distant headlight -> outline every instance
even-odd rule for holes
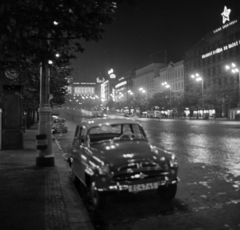
[[[178,167],[178,163],[176,158],[175,155],[172,155],[169,163],[171,168],[175,168]]]
[[[110,170],[108,165],[102,165],[104,166],[99,166],[98,169],[100,175],[104,175],[109,174]]]

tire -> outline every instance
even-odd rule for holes
[[[160,186],[158,189],[158,193],[161,199],[165,201],[169,201],[173,199],[175,197],[177,190],[177,184],[171,184],[173,185],[164,186]]]
[[[96,182],[92,181],[90,187],[91,185],[90,189],[90,193],[93,204],[96,209],[102,209],[105,205],[106,200],[106,196],[105,196],[104,192],[100,192],[98,191],[96,186]]]

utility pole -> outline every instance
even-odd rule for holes
[[[38,148],[38,154],[36,158],[36,166],[41,167],[55,166],[54,165],[54,156],[52,153],[52,136],[51,129],[52,125],[51,116],[51,109],[49,99],[49,85],[50,81],[49,79],[48,64],[48,60],[44,59],[41,64],[40,67],[40,97],[39,118],[39,124],[38,131],[39,135],[37,135],[37,138],[41,136],[44,136],[38,140],[40,148]]]

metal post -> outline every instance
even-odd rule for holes
[[[45,60],[41,63],[40,70],[40,98],[39,119],[39,128],[38,130],[39,134],[45,134],[47,137],[46,143],[48,148],[44,149],[40,149],[38,150],[38,154],[36,160],[36,166],[42,167],[53,166],[54,166],[54,156],[52,153],[52,137],[51,128],[52,124],[51,119],[51,109],[49,101],[49,82],[48,65],[47,60]]]
[[[204,118],[204,86],[203,77],[202,80],[202,105],[203,109],[202,107],[203,111],[203,120]]]
[[[240,107],[240,72],[238,72],[239,82],[239,100],[238,107]]]
[[[2,148],[2,110],[0,107],[0,151]]]

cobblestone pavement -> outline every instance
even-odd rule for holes
[[[94,229],[89,219],[89,217],[73,183],[67,168],[57,144],[53,141],[53,150],[55,158],[55,167],[48,167],[40,168],[35,166],[37,153],[35,139],[37,132],[36,126],[35,129],[27,130],[24,134],[24,150],[0,150],[0,230],[73,230],[77,229],[86,230],[92,230]]]
[[[68,224],[67,214],[64,203],[58,176],[56,168],[50,168],[38,169],[33,166],[28,167],[19,167],[5,170],[1,168],[0,173],[0,185],[1,183],[0,192],[0,229],[26,229],[49,229],[70,230],[69,223]]]

